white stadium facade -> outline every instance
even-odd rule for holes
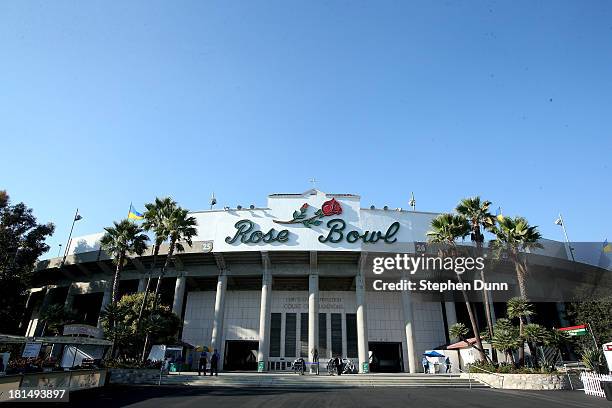
[[[182,320],[180,339],[192,345],[206,345],[222,352],[222,370],[286,370],[299,355],[310,361],[314,349],[318,350],[321,362],[338,355],[352,359],[361,371],[417,372],[423,352],[448,343],[448,327],[458,321],[468,322],[465,305],[460,298],[441,299],[418,295],[407,291],[372,291],[366,282],[367,261],[378,254],[415,253],[416,243],[425,242],[434,213],[385,208],[362,207],[360,197],[352,194],[327,194],[314,189],[300,194],[271,194],[265,209],[252,206],[192,212],[199,225],[193,246],[176,255],[162,282],[162,299]],[[83,324],[97,325],[100,312],[110,301],[114,267],[110,258],[99,246],[100,233],[73,239],[64,263],[58,258],[41,261],[37,268],[27,308],[26,336],[40,336],[39,312],[48,305],[58,303],[77,312]],[[544,276],[549,273],[559,283],[576,262],[596,276],[609,271],[599,266],[599,250],[574,248],[574,257],[585,254],[583,259],[570,262],[566,244],[548,240],[544,248],[529,261]],[[122,294],[143,291],[152,260],[150,249],[145,255],[131,258],[121,277],[120,290]],[[564,323],[562,302],[539,303],[538,314],[558,327]],[[504,299],[494,297],[493,315],[504,313]],[[505,279],[515,288],[513,267],[501,265],[499,270],[506,269]],[[556,283],[540,290],[552,296],[560,285]],[[164,264],[167,247],[162,247],[158,265]],[[376,366],[368,366],[372,353],[378,356]],[[480,305],[479,320],[485,326]],[[153,279],[159,272],[159,267],[154,269]]]

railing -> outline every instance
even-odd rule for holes
[[[577,363],[564,363],[563,366],[564,370],[569,382],[571,389],[574,390],[574,387],[571,378],[570,371],[574,371],[583,372],[587,370],[586,366],[580,362],[575,362]]]
[[[602,381],[612,381],[612,375],[606,375],[598,374],[590,372],[583,372],[580,376],[581,381],[583,382],[585,394],[605,398],[606,396],[601,384]]]
[[[462,373],[464,373],[468,375],[469,387],[469,389],[472,389],[472,385],[471,374],[469,371],[469,369],[467,372],[462,370],[463,369],[459,368],[457,369]]]
[[[479,379],[480,381],[485,382],[485,383],[493,388],[499,388],[503,389],[504,385],[504,381],[505,377],[504,376],[494,372],[475,366],[467,366],[468,374],[472,368],[473,369],[481,371],[485,373],[493,375],[497,377],[501,378],[501,386],[497,387],[481,379]]]

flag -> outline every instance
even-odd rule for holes
[[[498,207],[496,211],[495,218],[499,221],[501,222],[502,221],[504,217],[503,216],[501,207]]]
[[[605,253],[611,253],[612,251],[612,244],[607,242],[609,241],[606,239],[603,244],[602,251]]]
[[[130,209],[128,215],[128,219],[142,220],[144,218],[143,214],[135,210],[132,205],[130,205]]]
[[[570,336],[582,336],[587,334],[588,333],[586,325],[578,325],[576,326],[572,326],[568,327],[560,328],[558,330],[563,332]]]

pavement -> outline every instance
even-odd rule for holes
[[[172,407],[189,408],[211,407],[216,408],[277,408],[281,407],[300,408],[304,407],[357,408],[389,408],[402,407],[429,408],[433,407],[456,408],[566,408],[612,407],[612,402],[596,397],[587,396],[581,391],[520,391],[498,390],[486,388],[381,388],[323,388],[319,389],[305,388],[242,388],[214,386],[210,387],[168,386],[109,386],[104,388],[73,392],[70,396],[70,402],[53,404],[48,403],[40,404],[20,403],[15,405],[19,407],[39,407],[44,406],[102,408],[124,407],[145,408],[168,408]]]

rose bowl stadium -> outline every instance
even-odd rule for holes
[[[197,233],[192,246],[185,245],[185,251],[175,254],[161,282],[161,302],[169,306],[181,318],[180,339],[187,344],[218,349],[221,354],[220,368],[224,370],[287,370],[298,356],[309,360],[316,349],[322,362],[336,355],[352,359],[359,371],[418,372],[423,352],[450,343],[448,328],[455,323],[468,321],[466,307],[461,297],[450,294],[415,293],[407,290],[376,291],[369,284],[371,260],[375,257],[400,253],[417,254],[427,246],[427,233],[435,213],[393,208],[363,207],[359,196],[351,194],[329,194],[313,189],[299,194],[270,194],[264,208],[254,206],[205,210],[190,213],[197,221]],[[100,248],[101,233],[72,238],[66,257],[44,260],[37,265],[27,305],[27,323],[24,327],[25,336],[39,336],[44,328],[39,321],[40,311],[49,305],[60,304],[74,311],[84,325],[99,326],[100,311],[110,304],[114,266],[110,255]],[[601,287],[610,288],[611,254],[601,252],[601,244],[573,243],[570,249],[567,243],[543,239],[541,248],[529,252],[529,293],[536,306],[538,319],[551,327],[565,326],[565,302],[572,300],[566,288],[584,287],[583,296],[590,296]],[[144,290],[150,270],[155,281],[169,249],[163,244],[155,266],[150,248],[143,256],[130,256],[122,274],[119,289],[121,295]],[[500,259],[487,272],[490,282],[507,282],[508,291],[490,291],[492,318],[505,315],[505,300],[518,292],[514,267],[508,259]],[[476,310],[479,326],[487,326],[482,305]],[[474,302],[482,302],[479,291],[472,294]]]

